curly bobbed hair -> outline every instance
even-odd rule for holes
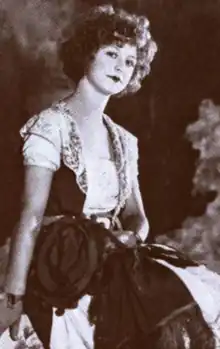
[[[117,95],[117,97],[137,92],[140,89],[142,81],[150,71],[150,65],[157,50],[157,45],[151,37],[149,29],[149,22],[146,17],[128,13],[124,10],[119,8],[115,8],[111,5],[105,5],[101,6],[96,6],[90,9],[87,13],[80,16],[76,23],[73,35],[60,45],[59,56],[63,64],[63,71],[76,85],[85,74],[96,52],[102,47],[113,43],[122,44],[128,43],[137,46],[137,62],[131,80],[125,89]]]

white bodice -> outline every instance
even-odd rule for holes
[[[112,210],[116,207],[118,199],[119,189],[119,185],[118,178],[114,161],[107,159],[94,159],[93,157],[89,157],[85,159],[86,167],[88,182],[88,189],[84,206],[83,211],[86,215],[103,213],[108,212]]]
[[[85,157],[85,162],[88,184],[88,188],[84,205],[83,213],[87,215],[109,212],[113,210],[117,205],[119,190],[119,183],[116,168],[114,161],[107,159],[99,159],[91,155]],[[23,154],[25,159],[25,163],[30,165],[45,166],[51,169],[52,164],[56,162],[56,158],[51,150],[51,146],[46,139],[39,139],[39,136],[31,135],[26,141],[23,150]],[[42,159],[42,154],[44,154],[44,159]],[[42,150],[39,150],[39,145]]]
[[[85,153],[85,151],[77,125],[63,103],[58,104],[32,117],[22,128],[20,133],[24,140],[23,153],[25,165],[35,165],[45,167],[50,169],[56,171],[61,167],[61,162],[75,173],[77,183],[79,187],[86,196],[83,211],[87,215],[92,214],[105,213],[110,211],[114,211],[113,217],[116,217],[125,204],[126,200],[130,194],[133,186],[137,185],[138,167],[138,154],[137,139],[129,132],[113,122],[107,115],[103,114],[103,120],[109,133],[109,138],[111,142],[112,154],[111,158],[100,158],[99,155],[93,152]]]

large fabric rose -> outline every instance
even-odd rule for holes
[[[38,237],[34,255],[34,259],[31,267],[27,285],[27,294],[30,292],[39,297],[46,304],[60,309],[71,308],[75,307],[79,298],[88,292],[90,286],[90,282],[103,263],[107,252],[106,248],[110,241],[114,244],[120,244],[112,234],[100,224],[88,219],[81,218],[64,217],[48,226],[43,227]]]

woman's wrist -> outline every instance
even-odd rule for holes
[[[13,308],[15,307],[17,303],[23,300],[23,295],[18,295],[10,293],[7,293],[6,296],[7,303],[7,307],[12,309]]]
[[[133,217],[130,221],[128,221],[125,227],[125,231],[132,231],[136,238],[139,243],[143,243],[146,239],[149,233],[149,224],[147,219],[146,218],[140,219],[139,215],[137,218]]]
[[[137,244],[143,243],[144,241],[141,236],[137,233],[136,232],[135,236]]]
[[[14,271],[9,271],[6,275],[4,285],[4,293],[7,294],[11,294],[19,296],[23,296],[25,294],[26,290],[26,278],[24,279],[23,275],[19,275],[19,271],[18,269],[16,274],[16,270]]]

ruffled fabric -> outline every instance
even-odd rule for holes
[[[66,332],[65,343],[71,343],[70,337],[73,338],[72,345],[75,344],[74,339],[79,342],[80,348],[93,348],[91,344],[94,328],[91,324],[95,325],[94,342],[97,349],[104,349],[117,348],[123,341],[134,344],[120,347],[123,348],[138,348],[139,332],[143,335],[143,347],[148,343],[149,337],[162,322],[169,323],[167,319],[174,311],[180,311],[187,319],[191,316],[194,323],[202,326],[204,331],[208,331],[208,327],[203,320],[210,324],[205,314],[213,315],[215,311],[208,289],[207,285],[202,283],[199,276],[194,275],[189,270],[196,272],[199,266],[180,252],[162,245],[148,244],[142,244],[134,249],[127,248],[116,239],[110,232],[98,224],[86,219],[73,219],[69,217],[64,218],[44,228],[40,233],[36,247],[35,256],[28,281],[25,308],[30,317],[34,304],[48,304],[59,309],[59,315],[66,308],[76,308],[59,319],[53,314],[53,321],[52,338],[56,337],[55,330],[60,323],[60,328],[66,324],[71,329],[70,319],[77,334],[69,336],[67,329],[63,327],[62,333]],[[107,238],[111,240],[115,248],[106,251]],[[193,305],[192,313],[185,311],[185,307]],[[176,327],[181,326],[176,319]],[[55,338],[52,347],[57,345]],[[91,298],[87,294],[92,295],[92,302],[90,303]],[[79,299],[81,307],[77,306]],[[208,271],[205,282],[209,276]],[[87,319],[89,309],[89,321]],[[86,327],[82,329],[83,323]]]
[[[94,222],[91,219],[64,217],[59,220],[44,227],[39,234],[35,248],[35,252],[29,275],[27,285],[26,298],[29,302],[29,295],[35,294],[43,301],[53,307],[59,308],[62,311],[68,308],[75,308],[79,299],[84,295],[88,293],[91,288],[90,283],[93,276],[101,266],[106,257],[106,246],[110,242],[115,245],[124,247],[110,231],[104,228],[101,224]]]
[[[51,334],[50,348],[53,349],[94,349],[93,335],[94,337],[94,325],[91,325],[88,321],[88,316],[87,316],[89,305],[91,301],[91,298],[88,294],[79,300],[78,305],[76,309],[66,310],[64,315],[61,317],[56,315],[55,310],[53,313],[53,322]]]

